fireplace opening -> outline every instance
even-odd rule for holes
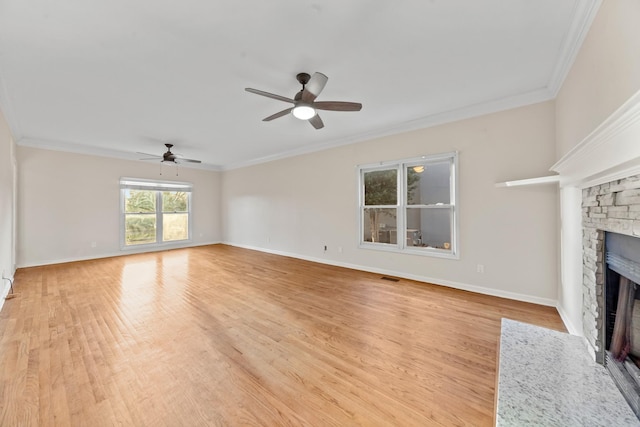
[[[640,285],[640,238],[609,232],[605,236],[605,256],[604,323],[605,365],[620,390],[637,416],[640,418]]]

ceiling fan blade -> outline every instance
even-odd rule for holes
[[[314,102],[313,107],[320,110],[345,111],[360,111],[362,107],[361,103],[348,102],[330,101],[323,101],[319,102]]]
[[[245,88],[246,91],[252,93],[270,98],[282,101],[291,103],[295,103],[296,102],[292,99],[282,96],[263,91],[251,88]]]
[[[151,156],[155,158],[161,157],[162,156],[158,156],[154,154],[152,154],[141,152],[136,152],[136,154],[148,156]]]
[[[265,118],[264,117],[263,121],[270,121],[275,119],[286,115],[290,113],[293,109],[293,107],[281,111]]]
[[[203,163],[199,160],[189,159],[183,158],[179,158],[174,160],[178,160],[180,162],[184,162],[199,163]]]
[[[141,158],[138,160],[162,160],[162,157],[151,157],[149,158]]]
[[[324,88],[328,80],[328,77],[322,73],[316,72],[311,77],[308,83],[306,84],[302,93],[302,101],[309,103],[314,101]]]
[[[317,114],[312,117],[313,118],[308,119],[309,123],[311,123],[314,128],[316,129],[320,129],[324,127],[324,124],[322,120],[318,114]]]

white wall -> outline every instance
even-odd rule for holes
[[[1,111],[0,114],[0,271],[7,277],[12,278],[15,271],[15,234],[14,230],[15,218],[16,163],[15,152],[15,145],[7,123]],[[0,284],[0,301],[3,301],[5,296],[9,289],[9,283],[3,280]]]
[[[192,245],[198,245],[219,242],[221,238],[220,221],[220,173],[206,170],[180,168],[177,178],[174,166],[163,167],[163,176],[159,175],[159,163],[149,163],[61,152],[18,146],[17,156],[19,164],[18,241],[18,263],[20,267],[125,254],[133,251],[121,251],[120,244],[119,178],[126,177],[193,182],[192,209]],[[92,242],[97,243],[95,248],[91,247]]]
[[[562,187],[560,191],[560,203],[561,227],[560,232],[561,260],[561,275],[558,293],[558,310],[569,332],[576,335],[583,335],[583,325],[582,318],[583,304],[582,283],[583,279],[582,264],[582,211],[581,207],[582,201],[582,190],[574,187]]]
[[[554,129],[554,106],[552,101],[512,110],[249,167],[227,171],[223,174],[222,197],[224,239],[227,243],[379,272],[498,295],[554,305],[557,297],[557,187],[552,185],[526,188],[496,188],[494,183],[546,175],[555,158]],[[460,260],[454,260],[358,249],[357,165],[445,152],[459,151]],[[485,274],[476,273],[477,264],[484,264]]]
[[[567,155],[624,103],[640,90],[640,3],[636,0],[616,0],[603,2],[571,69],[556,99],[556,160]],[[561,279],[558,308],[570,332],[581,335],[583,326],[582,317],[582,238],[581,193],[578,187],[566,184],[561,192]]]

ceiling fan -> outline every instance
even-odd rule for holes
[[[153,157],[140,159],[141,160],[160,160],[162,163],[167,162],[178,164],[184,162],[197,163],[201,163],[201,160],[188,159],[184,158],[179,154],[175,154],[171,152],[171,148],[172,148],[174,144],[168,143],[163,144],[167,147],[167,152],[163,153],[162,156],[156,156],[152,154],[145,153],[139,152],[136,154],[151,156]]]
[[[362,107],[361,103],[333,101],[322,101],[316,102],[315,100],[327,83],[328,77],[322,73],[316,72],[311,76],[306,73],[299,73],[296,77],[302,88],[298,93],[296,93],[293,99],[263,91],[251,88],[244,88],[248,92],[294,104],[293,107],[288,108],[263,119],[263,121],[270,121],[291,113],[297,118],[303,120],[308,120],[315,129],[322,129],[324,125],[316,110],[343,111],[360,111]]]

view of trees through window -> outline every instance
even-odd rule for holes
[[[398,171],[395,167],[394,169],[376,170],[364,173],[364,199],[365,207],[364,209],[369,228],[368,238],[364,241],[379,242],[386,239],[381,238],[382,230],[390,227],[396,227],[398,196]],[[407,188],[409,201],[411,200],[415,191],[420,178],[416,172],[410,169],[407,175]],[[391,243],[387,241],[384,243]]]
[[[362,247],[417,252],[456,256],[457,227],[456,220],[456,197],[455,185],[457,153],[447,153],[438,155],[427,156],[381,165],[360,166],[360,240]]]
[[[180,191],[165,191],[124,189],[125,227],[125,246],[154,243],[158,242],[158,229],[162,230],[161,242],[189,239],[188,214],[189,193]]]

